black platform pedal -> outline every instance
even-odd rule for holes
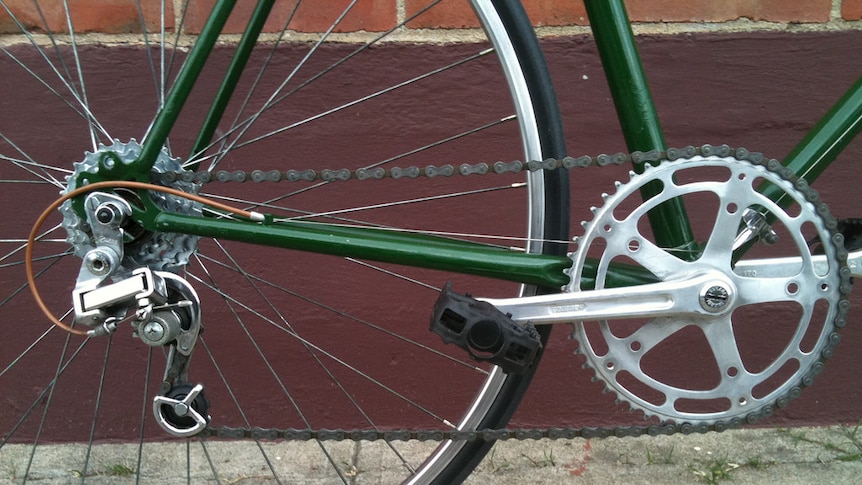
[[[430,325],[431,331],[441,336],[443,342],[454,344],[468,352],[473,359],[492,363],[501,367],[505,373],[524,373],[533,365],[542,347],[540,337],[532,324],[518,324],[491,304],[477,300],[469,296],[456,293],[451,290],[451,283],[446,283],[434,307]]]

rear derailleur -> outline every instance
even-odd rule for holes
[[[157,423],[169,434],[179,437],[192,436],[204,430],[209,421],[207,401],[201,384],[193,385],[188,382],[189,363],[199,335],[202,331],[200,301],[196,293],[187,281],[173,273],[165,271],[154,271],[147,267],[141,267],[131,270],[122,266],[124,227],[131,213],[131,208],[126,200],[113,194],[94,192],[86,197],[85,208],[95,247],[85,253],[72,295],[76,323],[89,327],[88,336],[94,337],[113,334],[122,322],[129,321],[135,336],[151,347],[163,347],[167,349],[167,365],[158,394],[153,401],[153,410]]]

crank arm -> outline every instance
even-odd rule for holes
[[[640,317],[651,318],[684,314],[691,316],[713,316],[732,308],[736,293],[734,285],[720,274],[716,273],[696,274],[686,278],[637,286],[506,299],[479,299],[495,306],[499,311],[511,315],[512,321],[539,324],[565,323],[569,322]],[[734,269],[735,274],[745,277],[765,278],[786,276],[801,268],[801,258],[788,257],[751,260],[739,262]],[[862,277],[862,249],[849,254],[847,262],[853,277]],[[827,273],[826,256],[813,256],[812,261],[817,273]]]
[[[684,314],[692,317],[717,315],[731,309],[737,293],[733,284],[718,272],[696,273],[681,279],[638,286],[505,299],[479,299],[491,304],[517,322],[530,322],[534,324],[569,323],[580,321],[642,317],[658,317]]]
[[[734,272],[739,275],[746,277],[761,277],[765,278],[774,277],[785,276],[792,273],[801,267],[801,258],[797,257],[787,257],[785,258],[770,258],[740,261],[735,265]],[[851,271],[851,277],[862,277],[862,249],[848,253],[847,264]],[[812,263],[817,274],[825,274],[828,270],[826,257],[822,255],[816,255],[812,257]]]

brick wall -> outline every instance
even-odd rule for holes
[[[746,30],[773,28],[778,24],[802,25],[807,30],[862,27],[862,0],[626,0],[632,20],[646,26],[654,25],[669,26],[676,30],[685,30],[685,24],[714,23],[716,31],[726,26]],[[68,0],[76,31],[115,33],[140,32],[142,27],[136,0]],[[408,18],[427,4],[430,0],[359,0],[357,5],[345,18],[338,30],[342,32],[373,31],[387,30],[403,19]],[[585,26],[587,22],[582,3],[576,0],[524,0],[525,5],[535,25],[552,28]],[[348,0],[328,0],[323,2],[305,2],[300,5],[292,23],[292,29],[301,32],[316,32],[326,30],[332,17],[338,15]],[[469,28],[477,26],[470,19],[467,7],[459,0],[442,0],[448,6],[407,24],[408,29],[431,28]],[[188,34],[198,32],[215,0],[192,0],[187,7],[188,16],[183,28]],[[19,19],[32,28],[41,26],[43,22],[31,0],[10,0],[6,3]],[[66,18],[61,1],[43,2],[42,13],[52,31],[66,31]],[[296,0],[278,0],[275,11],[266,27],[267,31],[279,31],[292,10]],[[147,29],[154,30],[159,23],[162,0],[142,0]],[[242,17],[253,9],[254,1],[239,1],[226,32],[240,32],[243,26]],[[175,15],[183,10],[183,0],[168,1],[165,13],[168,24],[172,26]],[[12,33],[18,30],[6,11],[0,8],[0,33]]]

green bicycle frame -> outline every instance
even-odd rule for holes
[[[320,223],[296,222],[273,223],[270,216],[264,223],[209,217],[196,217],[164,212],[149,206],[147,211],[136,216],[148,229],[220,238],[278,247],[471,274],[549,287],[560,287],[569,281],[563,271],[572,264],[569,258],[516,252],[480,244],[423,235],[406,234],[370,228],[345,227]],[[637,50],[635,40],[622,0],[584,0],[628,149],[645,151],[666,148],[663,134]],[[783,163],[811,182],[819,175],[862,128],[862,80],[861,76],[788,156]],[[144,167],[152,166],[194,85],[215,42],[237,0],[219,0],[182,68],[143,146],[138,162]],[[272,0],[259,1],[193,150],[198,151],[206,146],[230,96],[272,5]],[[650,212],[650,222],[660,244],[672,247],[697,248],[683,204],[671,201]],[[643,284],[654,279],[642,271],[620,266],[611,268],[611,286]],[[774,200],[781,195],[767,187],[763,191]],[[652,188],[647,185],[644,196],[648,197]]]

